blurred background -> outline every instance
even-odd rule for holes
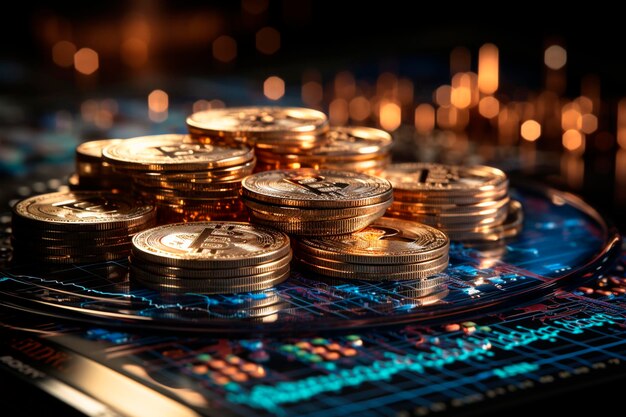
[[[462,163],[485,163],[502,167],[516,177],[529,178],[580,194],[624,229],[626,208],[626,38],[617,19],[594,4],[563,10],[563,15],[551,15],[533,4],[508,5],[501,10],[441,3],[420,11],[421,5],[389,0],[383,3],[292,0],[191,1],[175,2],[140,0],[49,4],[29,2],[2,16],[0,62],[0,173],[4,181],[0,197],[6,201],[60,185],[73,170],[74,147],[84,140],[186,131],[184,118],[193,111],[228,106],[257,104],[300,105],[325,110],[333,125],[373,125],[391,132],[397,141],[393,156],[397,159]]]

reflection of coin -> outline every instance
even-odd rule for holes
[[[37,227],[46,230],[69,230],[84,231],[88,229],[93,230],[109,230],[119,228],[127,228],[148,222],[155,215],[153,206],[141,204],[130,198],[121,195],[104,192],[58,192],[36,196],[20,201],[14,208],[14,228],[19,229],[23,227]]]
[[[245,145],[238,145],[228,146],[194,143],[186,143],[186,135],[165,134],[128,139],[116,144],[110,145],[103,150],[103,159],[118,169],[153,171],[181,171],[204,170],[229,167],[243,164],[253,158],[253,150]]]
[[[247,177],[242,181],[243,195],[254,200],[285,206],[300,207],[332,208],[361,206],[374,204],[389,200],[392,196],[392,188],[388,181],[364,174],[351,172],[327,170],[298,169],[296,170],[282,170],[262,172]]]
[[[419,271],[404,272],[396,273],[377,273],[357,272],[341,269],[335,269],[315,264],[303,259],[298,259],[300,265],[312,272],[327,276],[336,278],[351,279],[371,281],[389,281],[412,280],[420,279],[426,281],[424,285],[428,287],[446,282],[446,277],[432,277],[443,271],[447,268],[447,263],[427,269]],[[434,282],[429,282],[435,279],[441,279]]]
[[[234,138],[238,139],[259,138],[266,136],[275,136],[280,135],[322,133],[327,129],[328,122],[325,114],[316,110],[292,107],[235,107],[223,109],[208,110],[195,113],[187,118],[187,123],[189,130],[192,134]]]
[[[460,197],[471,196],[481,192],[486,193],[495,193],[507,185],[506,175],[499,169],[483,166],[466,167],[427,163],[403,163],[390,165],[382,175],[392,183],[395,190],[409,192],[424,192],[427,202],[429,197],[456,196]]]
[[[287,255],[290,250],[289,238],[283,233],[266,228],[245,223],[227,222],[192,222],[166,225],[147,230],[134,236],[132,254],[137,258],[160,264],[188,268],[214,268],[245,267],[275,260]]]
[[[131,268],[131,277],[139,281],[145,286],[159,291],[166,292],[170,291],[175,292],[197,292],[211,294],[227,294],[241,292],[261,291],[284,282],[291,275],[288,271],[279,276],[261,281],[233,284],[224,283],[224,280],[190,280],[183,280],[164,277],[156,277],[151,274],[147,274],[136,268]]]
[[[332,236],[321,238],[303,238],[298,243],[298,247],[302,250],[322,258],[346,262],[366,264],[393,264],[419,262],[441,257],[448,253],[449,245],[449,239],[443,232],[428,226],[413,222],[385,217],[382,217],[374,222],[368,227],[358,232],[347,235]]]

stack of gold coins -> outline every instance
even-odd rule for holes
[[[135,235],[132,241],[131,262],[131,277],[147,287],[166,292],[233,293],[264,290],[288,279],[290,269],[291,251],[289,237],[281,232],[247,223],[231,222],[196,222],[162,225]]]
[[[133,235],[149,227],[153,227],[156,221],[156,214],[153,206],[141,203],[120,194],[105,192],[78,191],[50,193],[28,198],[17,203],[13,209],[12,229],[15,255],[31,261],[39,261],[57,263],[73,263],[96,262],[122,258],[128,255]]]
[[[287,107],[236,107],[224,109],[197,112],[188,117],[187,124],[191,136],[204,143],[243,142],[255,147],[258,160],[256,171],[303,168],[348,170],[373,174],[380,172],[389,162],[392,139],[389,134],[378,129],[359,127],[345,127],[329,129],[326,115],[316,110],[303,108]]]
[[[209,110],[197,112],[188,117],[186,121],[190,135],[195,139],[204,143],[242,142],[252,146],[259,144],[282,146],[295,149],[305,148],[310,149],[318,144],[320,135],[328,131],[328,121],[326,115],[319,111],[311,109],[294,107],[269,107],[238,107]]]
[[[415,291],[414,298],[421,297],[429,293],[441,291],[441,285],[446,283],[446,277],[438,274],[445,270],[448,264],[449,238],[438,229],[410,221],[384,217],[377,220],[365,229],[349,234],[336,236],[303,238],[294,243],[295,255],[299,263],[304,269],[320,275],[335,278],[380,281],[417,280],[411,283],[411,289]]]
[[[77,146],[75,153],[76,172],[69,178],[69,185],[72,190],[109,190],[115,192],[129,189],[129,183],[126,177],[113,171],[112,167],[102,159],[102,150],[107,146],[121,142],[121,139],[105,139],[85,142]]]
[[[320,136],[315,146],[307,147],[298,147],[288,146],[279,142],[266,143],[261,141],[256,143],[256,155],[258,159],[256,171],[303,168],[347,170],[367,173],[375,175],[381,172],[389,163],[392,138],[387,132],[378,129],[363,127],[337,127]]]
[[[498,169],[485,166],[456,166],[428,163],[403,163],[389,166],[381,175],[393,184],[394,192],[394,201],[387,213],[388,216],[412,220],[442,229],[452,240],[464,241],[475,240],[494,240],[515,235],[521,230],[522,220],[521,203],[510,199],[508,191],[508,180],[506,174]]]
[[[254,170],[255,161],[253,149],[244,144],[221,145],[192,142],[187,135],[166,134],[129,139],[106,147],[103,151],[103,157],[117,172],[131,176],[134,190],[138,195],[157,205],[159,223],[239,219],[244,210],[240,198],[241,180]]]
[[[278,229],[289,234],[313,236],[335,235],[354,232],[365,227],[383,215],[392,202],[392,186],[387,180],[360,173],[345,171],[304,169],[267,171],[254,174],[245,178],[242,183],[243,200],[249,211],[251,221]]]

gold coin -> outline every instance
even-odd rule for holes
[[[32,241],[36,241],[40,239],[44,240],[48,239],[53,240],[73,241],[77,240],[81,241],[97,239],[107,240],[110,239],[123,239],[133,235],[141,231],[156,225],[156,216],[152,215],[147,221],[131,227],[125,227],[103,230],[68,230],[43,229],[40,227],[34,227],[30,225],[25,225],[21,223],[16,223],[12,224],[14,236],[19,237],[24,236]]]
[[[392,136],[386,132],[379,129],[364,127],[333,127],[317,141],[320,141],[314,148],[308,149],[300,149],[296,152],[292,152],[289,148],[286,149],[279,146],[270,148],[271,152],[264,151],[262,145],[259,145],[260,150],[258,154],[263,155],[272,156],[276,158],[288,157],[293,159],[330,160],[356,161],[369,159],[389,152],[392,144]]]
[[[234,196],[238,196],[241,188],[241,180],[230,182],[210,182],[206,183],[196,182],[170,182],[150,183],[135,179],[135,189],[148,194],[174,195],[183,197],[190,196],[198,198],[205,195],[219,198],[223,193],[225,197],[229,195]]]
[[[255,211],[258,217],[269,220],[286,221],[307,221],[343,219],[366,215],[376,214],[387,209],[392,203],[390,200],[367,206],[348,208],[334,209],[330,208],[322,209],[310,209],[290,207],[285,207],[261,203],[250,199],[243,198],[243,203],[250,209]],[[264,216],[272,216],[271,218]]]
[[[499,209],[507,207],[511,199],[507,196],[498,200],[489,200],[474,204],[467,204],[463,205],[453,204],[433,204],[409,203],[395,200],[391,205],[390,210],[399,212],[410,213],[414,213],[420,215],[434,215],[446,217],[449,216],[480,215],[495,212]]]
[[[390,157],[387,155],[377,158],[372,158],[367,160],[350,162],[351,161],[340,161],[313,159],[307,159],[295,158],[292,160],[284,160],[284,161],[265,159],[263,155],[258,155],[260,161],[254,172],[259,172],[271,170],[284,169],[298,169],[302,168],[319,169],[323,169],[360,172],[376,176],[380,172],[390,163]]]
[[[444,271],[447,267],[447,263],[423,270],[419,271],[396,273],[374,273],[358,272],[334,269],[314,264],[302,259],[298,258],[298,263],[308,270],[323,275],[338,278],[371,281],[400,281],[407,280],[428,279]],[[434,284],[428,282],[429,286]],[[441,281],[445,282],[445,278]]]
[[[207,170],[177,171],[155,172],[147,172],[130,170],[126,171],[122,170],[128,175],[134,176],[133,178],[148,182],[152,181],[159,182],[203,181],[208,182],[212,180],[216,182],[227,181],[233,181],[238,179],[242,179],[253,172],[256,161],[254,157],[250,160],[240,165],[224,168],[219,168]]]
[[[301,169],[296,170],[283,170],[262,172],[246,177],[242,183],[242,195],[248,198],[282,206],[317,208],[335,208],[365,206],[387,201],[392,197],[392,188],[388,181],[364,174],[344,171]]]
[[[285,137],[298,137],[296,135],[324,133],[328,127],[328,121],[325,114],[317,110],[293,107],[234,107],[223,109],[208,110],[195,113],[188,117],[186,122],[191,135],[208,136],[214,138],[226,137],[248,141],[252,141],[264,138]]]
[[[12,243],[26,247],[40,248],[44,247],[61,248],[74,248],[79,247],[84,249],[87,245],[88,248],[97,248],[120,244],[129,244],[133,236],[127,235],[116,237],[102,237],[98,234],[94,233],[78,238],[72,234],[68,234],[62,238],[54,238],[29,235],[26,238],[22,237],[14,238]]]
[[[223,277],[219,278],[215,276],[211,275],[211,270],[204,269],[202,270],[191,270],[191,275],[184,275],[174,276],[163,274],[159,274],[148,270],[142,267],[141,264],[134,263],[130,265],[132,270],[142,274],[142,280],[146,280],[151,282],[160,283],[167,281],[181,285],[189,285],[222,287],[227,288],[237,286],[264,282],[282,277],[285,273],[289,273],[290,269],[289,262],[278,269],[253,275],[243,276]]]
[[[204,170],[230,167],[243,164],[253,159],[253,150],[247,146],[242,144],[229,146],[194,143],[185,143],[185,135],[166,134],[141,137],[125,140],[120,143],[107,146],[103,151],[103,159],[115,167],[125,170],[156,171],[181,171]]]
[[[280,232],[252,224],[231,222],[197,222],[164,225],[144,231],[134,236],[132,241],[133,245],[132,254],[135,258],[154,263],[185,268],[236,268],[256,265],[282,258],[290,252],[290,244],[288,236]]]
[[[392,206],[387,212],[388,217],[400,218],[430,225],[434,227],[443,228],[451,227],[456,228],[476,227],[480,225],[501,224],[507,216],[508,211],[508,207],[506,206],[485,214],[472,214],[450,215],[446,216],[401,212],[395,211]]]
[[[59,192],[40,195],[28,198],[17,203],[13,209],[13,221],[18,228],[22,226],[40,228],[46,230],[70,230],[75,231],[98,230],[108,230],[131,227],[144,224],[156,215],[154,207],[124,196],[107,192],[75,191],[77,192]]]
[[[71,264],[97,263],[122,259],[128,256],[128,251],[122,251],[121,253],[107,252],[102,254],[92,255],[83,255],[79,256],[69,255],[62,255],[58,256],[54,255],[39,255],[25,254],[25,260],[33,261],[34,260],[46,263],[62,264],[66,265]],[[16,253],[16,256],[22,256],[23,254]]]
[[[473,229],[465,230],[450,229],[447,233],[451,240],[460,241],[482,241],[487,240],[496,241],[502,239],[514,237],[522,231],[523,225],[523,210],[520,202],[514,200],[510,202],[508,215],[502,224],[489,226],[478,227]]]
[[[85,242],[81,245],[61,247],[59,246],[46,246],[24,245],[16,242],[13,249],[21,251],[27,251],[33,255],[54,256],[65,256],[78,257],[94,255],[99,255],[107,253],[114,253],[118,254],[123,253],[128,254],[131,248],[130,239],[126,242],[103,246],[88,246],[89,242]]]
[[[277,229],[289,234],[295,234],[305,236],[326,236],[351,233],[362,229],[370,224],[375,220],[385,214],[384,209],[377,213],[344,219],[309,221],[278,221],[259,214],[253,210],[249,211],[252,222]]]
[[[392,183],[399,200],[406,201],[403,196],[415,195],[415,198],[423,198],[425,203],[431,199],[451,200],[460,199],[475,199],[479,201],[487,196],[496,195],[507,189],[508,183],[506,175],[500,170],[492,167],[482,166],[473,166],[467,167],[428,163],[403,163],[390,165],[383,173],[382,177],[387,179]]]
[[[124,139],[103,139],[101,140],[95,140],[84,142],[78,145],[75,150],[77,160],[96,163],[102,163],[102,150],[106,147],[110,145],[121,143]]]
[[[154,196],[157,198],[161,197],[165,198],[198,199],[219,199],[238,198],[240,194],[240,187],[239,183],[231,183],[229,184],[217,184],[212,187],[209,186],[205,187],[199,186],[191,188],[180,189],[176,188],[146,187],[138,184],[134,184],[133,190],[143,196],[151,197]]]
[[[245,211],[230,210],[210,211],[204,211],[187,208],[183,209],[165,208],[159,207],[158,216],[158,224],[182,223],[195,222],[218,221],[248,222],[249,218]]]
[[[367,264],[360,264],[350,263],[327,259],[322,258],[311,255],[303,251],[296,254],[298,259],[303,260],[312,265],[338,270],[357,273],[373,273],[388,274],[405,273],[428,270],[448,264],[449,259],[448,254],[442,256],[431,260],[416,263],[402,264],[389,264],[385,265]]]
[[[332,236],[321,238],[302,238],[297,243],[298,249],[321,258],[360,264],[403,264],[426,261],[438,258],[448,253],[449,247],[449,239],[444,233],[432,227],[414,222],[386,217],[382,217],[374,222],[368,227],[355,233],[341,236]]]
[[[195,269],[174,267],[147,263],[138,263],[137,267],[148,273],[164,276],[192,279],[199,279],[203,278],[214,279],[228,279],[237,277],[254,276],[271,272],[278,271],[289,265],[292,257],[291,252],[288,255],[275,261],[253,266],[237,268],[213,269]],[[131,265],[135,264],[131,259]]]

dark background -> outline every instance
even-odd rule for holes
[[[581,95],[581,81],[589,75],[599,80],[602,100],[598,131],[588,136],[585,154],[576,156],[584,165],[583,181],[572,181],[564,175],[560,137],[542,136],[536,143],[538,150],[550,151],[535,168],[520,174],[580,194],[623,227],[626,198],[623,182],[616,182],[617,157],[616,124],[617,102],[626,95],[626,37],[618,14],[600,1],[577,6],[565,4],[548,12],[546,4],[529,2],[504,4],[386,1],[380,2],[289,0],[196,1],[177,2],[139,0],[96,2],[23,2],[12,4],[12,11],[0,17],[0,144],[14,151],[15,129],[27,126],[41,132],[51,131],[51,120],[60,108],[76,115],[85,99],[110,97],[144,102],[148,93],[157,88],[167,89],[172,107],[189,114],[192,100],[218,98],[228,105],[268,103],[259,90],[266,76],[278,74],[286,83],[286,94],[277,104],[301,105],[300,86],[312,69],[326,89],[321,108],[328,112],[334,75],[347,69],[357,81],[374,85],[380,73],[391,72],[414,82],[414,103],[432,103],[435,87],[450,83],[450,52],[456,47],[465,47],[471,54],[471,71],[477,71],[478,48],[489,41],[499,48],[500,86],[496,95],[503,103],[524,100],[545,90],[547,71],[542,59],[546,46],[557,43],[567,49],[567,63],[562,72],[566,86],[559,94],[564,103]],[[86,77],[69,68],[59,68],[52,60],[51,47],[60,40],[70,40],[77,48],[90,47],[99,52],[99,67],[96,73]],[[142,66],[130,67],[120,59],[120,46],[128,34],[128,26],[139,17],[148,28],[148,58]],[[280,32],[280,48],[273,54],[260,53],[255,46],[255,32],[268,25]],[[237,57],[229,63],[220,62],[212,55],[212,43],[219,35],[231,36],[237,43]],[[135,136],[138,129],[98,129],[82,125],[71,133],[79,141],[116,135]],[[21,164],[30,167],[41,159],[41,149],[29,149],[20,136]],[[121,109],[113,122],[116,127],[129,120],[151,123],[144,114]],[[178,129],[184,132],[184,118],[170,116],[170,125],[149,125],[148,133]],[[480,130],[470,129],[469,141],[480,144],[496,130],[483,123]],[[0,174],[24,179],[27,169],[7,169],[0,164]],[[600,151],[593,146],[596,133],[609,133],[607,145]],[[413,114],[403,110],[403,124],[410,129]],[[367,119],[364,123],[377,126],[376,119]],[[14,117],[16,107],[20,109],[21,117]]]
[[[619,198],[625,192],[615,180],[617,147],[616,139],[616,102],[626,95],[626,35],[618,13],[596,1],[583,6],[563,5],[561,13],[548,13],[546,4],[521,2],[486,6],[478,3],[451,4],[398,1],[369,2],[343,1],[272,1],[258,14],[246,12],[239,1],[196,1],[174,2],[154,1],[56,2],[22,2],[11,4],[12,12],[3,11],[0,21],[0,167],[3,200],[13,197],[8,188],[45,179],[51,173],[66,174],[71,163],[73,142],[65,136],[41,139],[52,129],[50,120],[60,108],[78,114],[81,102],[92,97],[117,97],[121,100],[145,102],[146,95],[155,88],[167,87],[171,102],[189,112],[188,101],[208,97],[213,91],[202,82],[256,89],[267,75],[279,73],[288,86],[287,99],[278,104],[299,104],[299,87],[304,71],[315,67],[328,84],[337,72],[349,69],[357,79],[374,80],[382,71],[391,71],[414,81],[416,102],[432,102],[432,91],[439,85],[450,82],[449,56],[454,47],[465,46],[472,54],[472,68],[475,72],[477,49],[486,42],[496,43],[500,52],[500,86],[498,97],[523,100],[530,92],[544,89],[543,50],[554,42],[567,48],[568,58],[565,70],[567,85],[562,97],[574,98],[580,94],[580,81],[586,75],[596,75],[600,81],[603,106],[599,129],[611,133],[613,140],[603,152],[590,147],[581,158],[585,166],[583,182],[575,186],[570,185],[559,170],[561,151],[545,154],[549,165],[516,175],[577,192],[626,230],[626,199]],[[60,25],[59,34],[80,48],[100,43],[116,43],[115,36],[126,20],[140,14],[155,23],[151,30],[158,34],[146,65],[138,69],[123,65],[117,53],[101,54],[97,77],[82,77],[71,69],[59,69],[51,60],[51,43],[45,38],[46,26],[52,18]],[[517,402],[517,411],[526,412],[557,404],[565,412],[612,407],[613,401],[592,401],[620,393],[611,382],[572,394],[567,392],[540,402]],[[281,33],[281,49],[268,56],[255,49],[255,31],[269,25]],[[227,64],[217,61],[211,54],[211,42],[222,33],[237,40],[237,59]],[[193,16],[207,17],[206,25],[214,26],[204,40],[181,41],[179,35]],[[140,119],[152,128],[146,112],[134,114],[132,107],[121,107],[115,123],[127,126],[129,119]],[[108,131],[84,127],[70,133],[81,140],[106,135]],[[48,156],[50,141],[67,141],[66,152],[52,162]],[[231,103],[225,96],[225,103],[245,104],[246,95],[236,94]],[[543,136],[536,144],[541,151],[543,147]],[[42,165],[53,167],[44,171],[37,168]],[[470,136],[470,141],[480,142],[481,138]],[[328,99],[322,104],[327,111]]]

